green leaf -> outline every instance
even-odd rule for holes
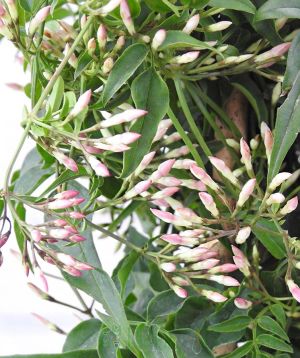
[[[116,356],[117,351],[119,343],[117,336],[106,327],[103,327],[101,330],[98,342],[98,352],[99,358],[115,358]]]
[[[283,90],[285,91],[289,90],[292,86],[300,70],[300,57],[298,56],[300,49],[300,33],[298,33],[293,40],[290,48],[288,54],[286,69],[282,86]]]
[[[93,60],[91,56],[89,55],[87,49],[85,52],[81,53],[80,57],[78,59],[78,64],[75,71],[74,75],[74,79],[77,79],[82,73],[89,65],[92,61]]]
[[[144,323],[137,325],[135,333],[135,338],[138,346],[144,355],[144,357],[151,358],[173,358],[172,348],[167,344],[164,340],[158,336],[159,327],[156,325],[152,325],[150,326]]]
[[[253,14],[255,13],[256,9],[252,2],[249,0],[225,0],[227,1],[221,0],[211,0],[208,5],[214,7],[223,8],[241,11],[247,12]]]
[[[259,326],[265,330],[269,331],[274,334],[288,341],[289,341],[289,338],[286,333],[283,329],[275,320],[268,316],[262,316],[257,321]]]
[[[157,130],[158,125],[160,121],[166,113],[169,105],[169,95],[168,88],[165,83],[152,67],[141,74],[133,81],[131,89],[132,91],[132,97],[137,108],[148,110],[148,114],[142,118],[138,120],[130,127],[130,131],[140,133],[141,137],[131,145],[131,149],[125,152],[124,157],[124,163],[123,170],[121,177],[126,177],[132,173],[137,167],[145,155],[149,152],[152,142]]]
[[[51,108],[52,112],[56,112],[59,109],[63,99],[64,95],[64,82],[61,76],[60,75],[56,81],[48,101],[47,105]]]
[[[300,130],[300,103],[299,99],[300,91],[300,73],[298,73],[292,88],[283,104],[278,110],[276,120],[275,130],[274,135],[274,143],[271,156],[270,162],[270,166],[268,174],[268,180],[270,181],[279,171],[282,163],[287,153],[292,145],[295,141]]]
[[[206,344],[203,339],[198,332],[194,331],[188,328],[186,329],[181,329],[170,332],[176,337],[175,349],[177,358],[213,358],[214,356],[212,352]]]
[[[255,21],[261,21],[267,19],[272,19],[284,17],[293,18],[300,18],[300,2],[297,0],[284,0],[286,1],[278,0],[269,0],[258,9],[255,16]]]
[[[17,355],[3,356],[0,358],[99,358],[96,350],[81,350],[79,351],[74,351],[66,353],[60,354],[43,354],[23,355]]]
[[[240,358],[246,356],[251,350],[252,352],[253,346],[253,342],[251,341],[247,341],[240,347],[236,349],[232,352],[222,357],[223,358]]]
[[[98,338],[100,333],[101,323],[98,319],[90,319],[80,323],[74,328],[71,330],[66,339],[63,348],[63,352],[67,352],[75,350],[90,349],[96,349],[97,347]]]
[[[135,264],[139,257],[139,253],[135,251],[131,251],[125,258],[122,262],[122,263],[117,272],[117,276],[121,286],[121,296],[123,297],[125,293],[126,285],[127,281],[132,270]]]
[[[286,257],[286,253],[281,233],[279,232],[274,223],[265,219],[259,219],[255,225],[252,229],[253,232],[257,238],[275,258],[280,259]]]
[[[163,292],[162,292],[155,296],[149,303],[147,310],[147,315],[149,320],[153,320],[158,317],[163,316],[169,315],[169,314],[177,312],[183,305],[185,301],[185,300],[179,297],[175,294],[173,290],[168,290]]]
[[[168,6],[164,4],[162,0],[145,0],[145,2],[150,9],[154,11],[156,11],[160,13],[164,13],[169,11],[170,10]]]
[[[39,10],[42,6],[42,5],[46,4],[46,0],[19,0],[20,6],[26,11],[31,13],[31,15],[32,15]]]
[[[109,76],[106,84],[104,90],[102,99],[104,104],[105,105],[122,86],[133,74],[137,69],[143,62],[148,53],[148,49],[145,45],[141,44],[133,44],[125,50],[116,62]]]
[[[216,324],[209,327],[208,330],[216,332],[221,332],[225,333],[230,332],[235,332],[240,331],[246,328],[247,328],[251,321],[251,318],[247,316],[236,316],[234,317],[229,319],[221,323]]]
[[[286,316],[285,311],[281,304],[277,303],[277,304],[272,305],[269,307],[272,313],[280,323],[284,329],[286,326]]]
[[[268,334],[260,334],[256,339],[256,343],[265,347],[280,351],[282,351],[291,353],[294,351],[293,350],[292,346],[286,343],[280,339]]]

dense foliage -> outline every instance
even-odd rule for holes
[[[25,108],[22,123],[24,132],[7,172],[0,200],[1,220],[0,249],[5,244],[14,229],[26,273],[33,272],[37,281],[28,285],[42,298],[78,311],[85,319],[67,335],[62,353],[50,357],[77,358],[143,357],[147,358],[240,357],[298,357],[300,353],[299,322],[300,282],[298,204],[299,179],[300,83],[300,0],[135,0],[87,1],[7,0],[0,2],[0,33],[17,46],[25,70],[30,72],[32,81],[23,89],[31,101],[31,108]],[[124,251],[124,258],[117,264],[111,278],[101,267],[101,255],[97,255],[92,234],[117,240]],[[47,265],[54,265],[79,297],[82,307],[56,300],[54,292],[48,293]],[[20,170],[14,171],[14,164],[27,137],[35,141],[37,147],[28,154]],[[82,297],[82,291],[104,307],[101,312],[88,305]],[[28,222],[27,213],[33,210],[43,215],[39,223]],[[65,334],[56,325],[37,317],[59,333]],[[97,222],[99,216],[106,218],[104,223]]]

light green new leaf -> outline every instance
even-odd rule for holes
[[[247,316],[236,316],[234,317],[229,319],[223,322],[213,325],[208,328],[208,330],[216,332],[226,333],[229,332],[235,332],[240,331],[246,328],[247,328],[251,321],[251,318]]]
[[[287,91],[291,88],[300,70],[300,59],[299,55],[300,47],[300,33],[298,33],[293,40],[290,48],[288,54],[286,70],[284,77],[284,80],[282,86],[283,90]]]
[[[267,19],[272,19],[284,17],[293,18],[300,18],[300,4],[299,0],[284,0],[286,1],[278,0],[269,0],[260,7],[257,11],[255,17],[255,21],[261,21]]]
[[[300,131],[300,103],[299,99],[300,93],[300,73],[298,73],[291,90],[287,98],[281,107],[278,109],[276,121],[274,137],[274,143],[271,156],[270,162],[270,166],[268,174],[268,182],[279,172],[282,163],[284,159],[290,148],[296,139],[298,134]]]
[[[131,126],[130,131],[140,133],[141,137],[131,145],[131,149],[125,152],[124,157],[124,162],[123,171],[121,175],[122,178],[126,177],[132,173],[137,167],[143,158],[149,151],[159,123],[166,113],[169,106],[169,94],[168,87],[156,71],[152,67],[138,76],[133,82],[131,87],[132,95],[136,108],[147,110],[149,114],[138,120]]]
[[[282,351],[291,353],[294,351],[293,350],[292,346],[286,343],[280,339],[268,334],[262,334],[258,336],[256,340],[256,343],[265,347],[273,349],[278,351]]]
[[[211,0],[209,3],[210,6],[215,7],[223,8],[241,11],[247,12],[253,14],[255,13],[256,9],[252,2],[249,0],[225,0],[227,1],[221,0]]]
[[[289,338],[286,333],[283,329],[275,320],[268,316],[262,316],[257,321],[259,326],[265,330],[266,330],[288,341],[289,341]]]
[[[119,58],[114,65],[112,70],[109,76],[106,84],[104,90],[102,98],[104,105],[109,101],[112,97],[122,86],[133,74],[142,63],[147,55],[149,49],[143,44],[133,44],[125,50]]]
[[[172,350],[168,344],[163,339],[158,336],[159,327],[156,325],[152,325],[150,326],[144,323],[137,326],[135,333],[135,338],[138,346],[144,355],[144,357],[151,358],[174,358]]]

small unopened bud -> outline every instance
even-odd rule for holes
[[[165,263],[160,264],[160,267],[163,271],[168,272],[172,272],[176,271],[176,265],[172,263],[167,262]]]
[[[71,117],[75,117],[81,112],[88,107],[89,104],[91,99],[92,93],[93,92],[89,89],[79,97],[74,107],[70,113],[69,116]]]
[[[213,197],[209,194],[205,192],[200,192],[199,195],[200,199],[207,210],[215,217],[219,217],[219,212],[214,201]]]
[[[111,175],[107,167],[95,157],[93,156],[87,156],[87,159],[90,165],[96,174],[97,176],[104,177],[108,177]]]
[[[250,141],[250,148],[254,151],[258,148],[259,142],[258,137],[254,137],[256,138],[252,138]]]
[[[109,57],[104,61],[102,68],[101,66],[101,68],[104,74],[109,74],[112,69],[114,65],[114,61],[113,58]]]
[[[124,199],[128,200],[142,193],[148,189],[151,186],[152,182],[149,178],[148,180],[142,181],[135,185],[132,189],[125,193],[124,198]]]
[[[86,240],[86,238],[79,235],[73,235],[68,238],[69,241],[77,243],[77,242],[81,242]]]
[[[179,276],[174,276],[173,275],[172,280],[176,285],[181,286],[189,286],[189,281]]]
[[[268,163],[270,163],[270,159],[273,146],[273,142],[274,142],[272,133],[270,129],[265,122],[262,122],[261,125],[261,130],[262,138],[263,138],[266,151],[266,155],[268,160]]]
[[[239,230],[239,231],[236,237],[235,241],[237,244],[241,244],[245,243],[249,236],[250,236],[251,232],[251,228],[252,227],[248,226]]]
[[[113,51],[116,52],[120,51],[124,46],[125,44],[125,38],[124,36],[120,36],[117,40],[114,48]]]
[[[49,329],[60,334],[61,334],[65,335],[66,333],[61,329],[57,326],[45,318],[36,313],[32,313],[32,315],[36,318],[44,325]]]
[[[146,115],[148,112],[144,110],[138,109],[128,109],[121,113],[115,115],[107,119],[100,122],[99,124],[101,128],[107,128],[116,125],[133,121]]]
[[[295,196],[287,202],[285,206],[280,210],[280,214],[282,215],[286,215],[290,213],[296,209],[298,205],[298,198],[299,197]]]
[[[206,26],[205,29],[205,31],[212,32],[221,31],[226,29],[232,25],[232,22],[230,21],[220,21],[220,22]]]
[[[35,271],[37,274],[43,287],[44,291],[48,292],[48,282],[45,275],[44,274],[40,269],[41,268],[37,267],[36,266]]]
[[[184,156],[190,153],[190,150],[188,146],[185,145],[175,149],[168,152],[163,156],[166,158],[175,158]]]
[[[207,186],[211,189],[215,191],[217,191],[220,189],[217,183],[201,168],[194,164],[192,164],[190,168],[191,173],[200,180]]]
[[[200,15],[199,14],[195,14],[197,15],[192,16],[187,22],[182,31],[183,32],[187,34],[191,34],[197,27],[199,23],[200,19]]]
[[[216,282],[225,286],[233,286],[235,287],[240,286],[240,283],[234,278],[230,276],[222,275],[207,275],[206,277],[208,280]]]
[[[153,140],[153,143],[160,140],[166,133],[168,129],[169,129],[172,124],[172,121],[169,119],[163,119],[165,120],[161,120],[158,126],[158,128],[155,136]]]
[[[161,236],[161,239],[173,245],[184,245],[182,246],[189,245],[196,245],[198,242],[198,238],[187,237],[183,237],[177,234],[165,234]]]
[[[247,259],[241,250],[236,247],[233,245],[231,245],[232,250],[234,254],[233,259],[234,262],[241,272],[247,277],[249,277],[250,273],[250,271],[249,269],[250,265]]]
[[[253,168],[252,169],[251,156],[250,149],[248,145],[244,139],[242,138],[241,137],[240,144],[240,150],[243,162],[245,165],[247,172],[250,173],[252,172]]]
[[[212,268],[216,266],[220,261],[220,260],[212,258],[213,259],[209,259],[202,261],[200,261],[196,263],[191,265],[190,268],[191,269],[196,271],[201,270],[207,270]]]
[[[179,189],[178,187],[169,187],[162,189],[162,190],[155,193],[156,194],[151,195],[151,200],[155,200],[164,199],[164,198],[169,197],[173,195],[180,190]]]
[[[151,45],[152,49],[155,51],[157,50],[159,46],[161,46],[165,39],[167,34],[165,30],[163,29],[161,29],[157,31],[154,36]]]
[[[67,156],[61,152],[57,151],[53,151],[52,154],[58,161],[60,163],[66,167],[67,168],[74,172],[76,172],[78,171],[78,167],[75,161],[71,158]]]
[[[85,218],[85,215],[84,214],[79,212],[74,211],[72,212],[67,212],[62,214],[64,215],[74,219],[81,219]]]
[[[237,297],[234,301],[235,306],[240,309],[248,309],[252,306],[252,302],[243,298]]]
[[[184,219],[189,222],[197,224],[202,224],[203,221],[202,218],[197,215],[194,211],[189,208],[181,207],[183,208],[180,208],[176,209],[176,214]]]
[[[139,176],[140,173],[143,172],[144,169],[147,168],[147,167],[153,159],[156,153],[157,152],[153,151],[144,156],[141,162],[137,168],[136,169],[134,173],[136,177]]]
[[[62,192],[55,195],[54,196],[55,199],[72,199],[76,197],[79,193],[79,191],[75,190],[74,190],[70,189],[72,190],[67,190]]]
[[[31,236],[33,241],[37,243],[41,241],[42,240],[42,236],[40,231],[35,229],[31,231]]]
[[[187,298],[188,294],[188,292],[184,289],[181,287],[176,285],[172,285],[171,287],[176,295],[181,298]]]
[[[62,228],[58,229],[53,229],[49,230],[49,236],[50,236],[56,239],[64,239],[68,238],[71,234],[70,230]]]
[[[240,150],[240,146],[238,142],[235,139],[229,138],[225,140],[227,141],[226,142],[228,146],[232,148],[236,151],[238,152]]]
[[[124,24],[126,27],[130,35],[134,35],[135,34],[135,30],[133,21],[131,16],[130,9],[128,5],[127,0],[121,0],[120,5],[120,14]]]
[[[74,267],[69,266],[65,265],[61,268],[70,275],[76,277],[81,277],[82,275],[81,271],[77,269]]]
[[[278,174],[272,179],[272,180],[268,188],[268,191],[271,192],[275,190],[278,187],[284,182],[292,176],[292,174],[287,172],[282,172]]]
[[[177,56],[171,59],[170,63],[179,64],[186,64],[192,62],[198,58],[200,53],[199,51],[190,51],[192,52],[188,52],[182,55]]]
[[[111,12],[120,5],[121,1],[122,0],[110,0],[108,3],[96,11],[100,14],[105,15],[106,15]]]
[[[157,217],[165,222],[169,223],[173,223],[175,219],[175,217],[172,213],[164,211],[163,211],[156,209],[150,209],[153,214]]]
[[[91,56],[93,56],[94,52],[95,54],[96,46],[96,42],[94,38],[91,38],[88,42],[87,46],[88,54]]]
[[[267,206],[268,205],[277,204],[282,204],[280,203],[284,202],[285,198],[283,194],[279,193],[274,193],[273,195],[272,193],[266,201]]]
[[[284,191],[290,187],[299,179],[300,175],[300,169],[298,169],[294,172],[293,172],[291,176],[283,183],[282,187],[282,191]]]
[[[192,165],[196,165],[196,162],[194,160],[188,159],[181,159],[177,160],[176,160],[173,166],[174,169],[181,169],[190,170],[191,166]]]
[[[237,270],[238,268],[235,264],[229,263],[225,263],[225,264],[211,268],[208,272],[212,274],[217,273],[229,273]]]
[[[225,163],[224,161],[216,157],[214,157],[210,156],[209,159],[213,166],[227,179],[234,185],[239,186],[239,183],[237,179],[229,168]]]
[[[84,27],[87,21],[87,17],[84,13],[80,19],[80,25],[81,29]]]
[[[300,289],[298,285],[291,279],[288,279],[286,282],[289,290],[296,301],[300,302]]]
[[[98,29],[97,34],[97,39],[99,46],[100,49],[103,50],[105,48],[107,40],[107,32],[105,26],[102,24],[101,24]]]
[[[243,187],[239,195],[238,201],[237,203],[237,207],[243,207],[243,206],[248,199],[249,199],[253,192],[256,184],[256,179],[250,179],[250,180],[246,182],[246,183]]]
[[[274,47],[270,50],[266,52],[255,57],[254,61],[257,63],[265,62],[276,57],[280,57],[286,53],[289,49],[291,45],[291,43],[283,43]]]
[[[155,172],[154,171],[150,177],[151,181],[155,181],[159,179],[168,175],[172,168],[175,162],[175,159],[170,159],[165,161],[159,165],[157,170]]]
[[[48,15],[50,14],[51,6],[46,6],[38,11],[37,13],[31,21],[29,27],[29,35],[33,35],[41,24],[45,21]]]
[[[200,181],[195,180],[191,179],[182,179],[181,181],[181,185],[188,188],[193,189],[191,190],[205,191],[207,190],[205,184]]]
[[[168,176],[167,177],[163,177],[159,178],[156,182],[157,183],[164,186],[169,187],[176,187],[182,184],[182,182],[181,180],[174,177]]]
[[[215,291],[207,290],[202,290],[201,293],[202,295],[212,301],[217,303],[221,303],[227,301],[227,298],[219,293]]]
[[[46,300],[50,299],[50,297],[47,293],[43,291],[35,285],[32,283],[27,283],[28,286],[31,290],[33,292],[39,297]]]

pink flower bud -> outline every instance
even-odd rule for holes
[[[175,161],[174,159],[170,159],[166,161],[165,161],[159,165],[158,169],[154,172],[152,174],[150,177],[150,178],[152,181],[156,181],[162,177],[164,177],[168,175],[172,168]]]
[[[172,272],[176,271],[176,265],[172,263],[168,262],[160,264],[160,267],[163,271],[168,272]]]
[[[227,301],[227,298],[219,293],[215,291],[207,290],[202,290],[201,293],[203,296],[214,302],[219,303]]]
[[[282,172],[278,174],[272,179],[272,180],[268,188],[268,191],[271,192],[275,190],[278,187],[285,181],[291,177],[293,175],[290,173],[286,172]]]
[[[92,38],[88,41],[87,45],[87,49],[90,56],[94,56],[93,55],[96,49],[96,42],[94,38]]]
[[[241,137],[240,144],[240,150],[243,162],[245,164],[247,172],[251,172],[252,171],[251,154],[250,149],[248,145],[244,139],[242,138]]]
[[[198,243],[198,239],[196,238],[181,237],[180,235],[176,234],[165,234],[161,236],[161,239],[171,244],[176,245],[195,245]]]
[[[105,142],[109,144],[119,144],[119,143],[127,145],[132,143],[134,142],[141,137],[141,134],[133,132],[124,132],[126,133],[118,134],[116,135],[111,137],[107,137],[103,139],[104,141]]]
[[[264,145],[265,145],[267,160],[268,158],[268,163],[270,163],[270,159],[273,146],[273,137],[272,133],[270,129],[265,122],[262,122],[261,125],[261,134],[264,141]]]
[[[273,195],[272,193],[266,201],[266,204],[269,205],[276,204],[280,204],[285,201],[285,198],[283,194],[279,193],[274,193]]]
[[[162,29],[159,29],[155,34],[153,38],[151,46],[154,51],[156,51],[162,44],[165,40],[166,36],[166,30]]]
[[[166,137],[163,141],[163,145],[166,146],[167,146],[178,141],[182,139],[180,134],[176,132],[175,132],[171,134]]]
[[[120,5],[121,0],[110,0],[108,3],[96,11],[100,14],[105,15],[111,12]]]
[[[235,241],[237,244],[241,244],[245,243],[249,236],[250,236],[251,232],[251,228],[252,227],[248,226],[239,230],[239,231],[236,237]]]
[[[41,24],[45,21],[49,14],[50,14],[51,6],[46,6],[38,11],[37,13],[31,21],[29,27],[29,35],[33,35]]]
[[[31,231],[31,236],[33,241],[37,243],[41,241],[42,240],[42,236],[40,231],[35,229]]]
[[[209,273],[229,273],[237,270],[238,268],[235,264],[229,263],[224,264],[219,266],[216,266],[209,270]]]
[[[201,201],[207,210],[215,217],[219,217],[219,212],[214,201],[213,197],[209,194],[205,192],[200,192],[199,195]]]
[[[201,229],[195,229],[193,230],[189,230],[181,231],[180,234],[182,237],[201,237],[199,236],[205,233],[205,230]]]
[[[97,176],[103,177],[107,177],[111,176],[111,175],[107,167],[96,158],[97,157],[91,156],[87,156],[87,160]]]
[[[82,275],[81,271],[71,266],[63,266],[62,270],[63,269],[66,272],[72,276],[77,277],[83,276]]]
[[[97,38],[99,46],[100,49],[103,50],[105,48],[107,40],[107,32],[105,26],[102,24],[101,24],[98,29],[97,34]]]
[[[171,287],[176,295],[181,298],[187,298],[188,294],[188,292],[184,289],[181,287],[176,285],[172,285]]]
[[[75,190],[67,190],[65,191],[64,191],[55,195],[54,198],[57,199],[71,199],[77,196],[78,194],[79,196],[79,191]]]
[[[255,188],[256,183],[256,179],[249,179],[243,187],[239,195],[238,201],[237,203],[237,207],[243,207],[243,206],[248,199],[249,199],[253,192]]]
[[[210,259],[209,259],[202,261],[196,263],[191,265],[190,268],[192,270],[198,271],[199,270],[207,270],[212,268],[217,265],[220,261],[220,260],[212,258]]]
[[[191,51],[181,55],[177,56],[171,59],[170,63],[179,64],[186,64],[194,61],[199,57],[200,51]]]
[[[297,208],[298,204],[298,198],[299,197],[295,196],[287,202],[285,206],[280,210],[280,214],[282,215],[286,215],[293,211]]]
[[[192,164],[190,168],[191,173],[200,180],[207,186],[211,189],[215,191],[217,191],[220,189],[218,185],[203,169],[194,164]]]
[[[167,176],[169,177],[162,177],[157,180],[156,183],[160,184],[164,186],[171,187],[175,187],[181,184],[182,182],[182,181],[174,177]]]
[[[69,116],[71,117],[75,117],[82,111],[86,108],[87,108],[90,102],[92,94],[92,90],[88,90],[80,96],[71,112],[70,112]]]
[[[240,309],[248,309],[252,306],[252,302],[243,298],[237,297],[234,301],[235,306]]]
[[[200,224],[203,222],[202,218],[197,215],[194,211],[189,208],[182,207],[184,208],[180,208],[176,209],[176,215],[177,215],[188,221],[189,221],[192,223]]]
[[[185,261],[186,262],[192,262],[207,259],[212,258],[208,256],[210,256],[214,257],[215,256],[215,252],[211,255],[206,255],[210,253],[210,252],[208,249],[200,247],[196,247],[196,248],[186,250],[180,253],[175,256],[176,259]]]
[[[128,5],[127,0],[121,0],[120,7],[120,14],[124,24],[126,27],[130,35],[134,35],[135,34],[135,30],[133,21],[131,16],[130,9]]]
[[[247,259],[244,255],[242,251],[236,247],[232,245],[231,246],[232,250],[234,254],[233,259],[234,262],[241,272],[247,277],[250,275],[250,271],[249,269],[250,265]]]
[[[169,128],[172,124],[172,121],[169,119],[163,119],[165,120],[161,120],[158,126],[158,128],[155,136],[153,140],[153,143],[160,140],[166,133]]]
[[[182,146],[173,150],[172,150],[164,155],[165,158],[175,158],[184,156],[190,153],[190,150],[188,146],[184,145],[185,146]]]
[[[296,301],[300,302],[300,288],[292,279],[288,279],[286,282],[289,290]]]
[[[99,123],[101,128],[105,128],[116,125],[133,121],[146,115],[148,112],[144,110],[138,109],[128,109],[121,113],[115,115],[105,120],[104,120]]]
[[[144,156],[141,162],[137,168],[136,169],[134,173],[134,174],[136,177],[139,176],[140,173],[143,172],[144,169],[147,168],[147,167],[153,159],[156,153],[157,152],[153,151]]]
[[[179,276],[174,276],[173,275],[172,280],[176,285],[181,286],[189,286],[189,281]]]
[[[70,232],[68,229],[61,228],[59,229],[50,229],[49,232],[49,236],[50,236],[56,239],[65,239],[69,237],[71,233]]]
[[[68,63],[74,68],[76,68],[77,67],[78,61],[76,56],[73,52],[69,58]],[[63,52],[65,56],[69,53],[70,49],[70,45],[67,43]]]
[[[46,299],[50,298],[50,296],[39,288],[32,283],[27,283],[28,287],[32,290],[31,291],[35,293],[39,298]]]
[[[57,252],[56,257],[58,260],[59,261],[63,264],[69,266],[73,266],[75,264],[76,260],[70,255],[62,253],[58,253]]]
[[[54,222],[46,223],[47,224],[48,224],[49,226],[54,225],[52,226],[63,227],[68,225],[68,222],[65,220],[61,219],[57,219],[57,220],[52,221]]]
[[[216,157],[214,157],[210,156],[209,159],[213,166],[227,179],[234,185],[239,186],[238,180],[237,179],[229,168],[225,163],[224,161]]]
[[[69,200],[61,199],[59,199],[48,203],[47,205],[48,209],[52,210],[56,210],[68,208],[73,206],[74,204]]]
[[[157,217],[163,221],[169,223],[173,223],[175,220],[175,216],[169,212],[162,211],[157,209],[152,209],[151,207],[151,212]]]
[[[200,181],[195,180],[191,179],[182,179],[181,181],[181,185],[190,189],[195,190],[202,191],[206,191],[206,187],[205,184]]]
[[[176,160],[173,166],[174,169],[181,169],[190,170],[191,166],[192,165],[196,165],[196,162],[194,160],[188,159],[185,159],[181,160]]]
[[[175,193],[179,191],[179,188],[177,187],[169,187],[162,189],[163,190],[157,192],[151,196],[151,199],[155,200],[158,199],[164,199],[165,197],[169,197],[175,194]]]
[[[135,185],[132,189],[125,193],[124,198],[124,199],[128,200],[144,192],[152,185],[152,181],[150,179],[139,182]]]
[[[191,34],[197,27],[199,23],[200,19],[200,15],[199,14],[195,14],[197,15],[192,16],[187,22],[182,31],[183,32],[187,34]]]
[[[76,261],[74,265],[73,264],[74,268],[75,268],[81,271],[85,271],[94,270],[94,269],[95,268],[90,265],[82,262]]]
[[[44,291],[48,292],[48,282],[44,274],[40,269],[39,267],[36,267],[35,270],[37,274],[42,285]]]
[[[240,283],[234,278],[230,276],[220,275],[210,275],[206,276],[207,279],[216,282],[225,286],[233,286],[235,287],[240,286]]]
[[[70,158],[64,154],[58,151],[53,151],[52,154],[59,162],[60,163],[66,167],[66,168],[72,170],[70,171],[76,172],[78,171],[78,167],[75,161],[71,158]]]
[[[79,235],[73,235],[68,238],[69,241],[77,243],[77,242],[81,242],[86,240],[87,239]]]
[[[85,215],[84,214],[79,212],[74,211],[72,212],[66,212],[62,214],[65,216],[67,216],[74,219],[81,219],[85,218]]]
[[[75,199],[70,199],[70,201],[72,204],[72,206],[75,206],[80,204],[84,202],[86,200],[83,198],[73,198]]]
[[[255,57],[254,61],[257,63],[264,62],[269,60],[275,57],[280,57],[286,53],[289,49],[291,45],[291,43],[283,43],[274,47],[270,50],[263,53]]]

